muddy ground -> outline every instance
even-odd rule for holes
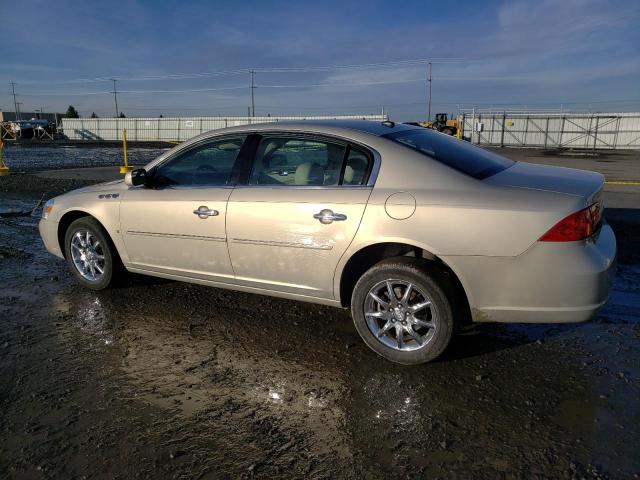
[[[64,262],[46,253],[38,236],[36,217],[0,219],[0,478],[230,478],[249,477],[348,478],[639,478],[640,469],[640,227],[621,209],[612,215],[620,252],[618,274],[610,302],[593,322],[558,326],[478,325],[463,332],[439,362],[415,367],[396,366],[380,358],[363,346],[345,310],[136,276],[120,289],[96,293],[77,287]],[[0,179],[0,204],[5,210],[30,208],[43,190],[49,195],[83,183],[28,176]]]

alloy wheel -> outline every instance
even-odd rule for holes
[[[94,234],[90,230],[83,229],[75,232],[72,237],[70,245],[71,247],[71,253],[74,265],[79,274],[85,279],[89,281],[96,282],[100,280],[104,274],[105,268],[105,252],[100,242]]]
[[[397,279],[389,279],[378,283],[369,290],[364,303],[364,314],[368,328],[381,343],[393,349],[403,351],[417,350],[425,347],[433,338],[438,328],[438,322],[437,313],[430,297],[421,288],[410,282]]]

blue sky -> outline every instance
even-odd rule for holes
[[[120,93],[119,108],[128,116],[215,115],[245,115],[250,101],[249,74],[192,77],[196,74],[235,70],[370,64],[432,58],[450,59],[443,63],[433,60],[433,111],[457,112],[459,108],[558,108],[600,111],[640,111],[640,3],[636,0],[609,2],[589,0],[483,1],[432,2],[424,1],[211,1],[97,2],[77,1],[0,1],[4,45],[0,67],[0,109],[14,110],[8,82],[14,80],[23,112],[39,108],[62,111],[71,103],[83,114],[114,115],[113,95],[111,82],[79,80],[118,77],[118,89],[146,93]],[[384,107],[395,120],[418,120],[426,118],[426,67],[423,63],[401,65],[286,72],[260,72],[256,74],[256,115],[301,114],[377,113]],[[178,78],[139,79],[143,77],[182,75]]]

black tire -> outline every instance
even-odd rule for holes
[[[125,271],[117,251],[110,238],[107,233],[97,220],[91,217],[83,217],[72,222],[65,233],[64,246],[67,263],[71,271],[80,284],[87,288],[94,290],[102,290],[114,286],[123,278]],[[103,271],[95,281],[84,277],[75,264],[71,245],[73,237],[78,233],[88,232],[99,242],[98,251],[104,258],[104,264],[101,263]]]
[[[429,268],[427,262],[412,257],[395,257],[379,262],[363,274],[356,284],[352,297],[351,308],[355,327],[367,346],[386,359],[399,364],[412,365],[430,362],[442,354],[449,344],[455,330],[454,318],[450,299],[445,292],[446,279],[437,269]],[[371,289],[390,279],[411,283],[417,291],[429,297],[424,299],[431,302],[429,315],[436,315],[430,319],[435,326],[432,333],[425,335],[422,339],[428,338],[422,347],[415,341],[414,350],[400,350],[387,345],[374,334],[365,317],[365,303]],[[386,319],[373,319],[374,322],[386,322]],[[383,335],[388,343],[389,336]],[[392,318],[393,323],[399,321]],[[390,330],[391,334],[397,336]]]
[[[447,127],[442,129],[441,132],[448,135],[453,136],[455,132],[454,131],[453,129]]]

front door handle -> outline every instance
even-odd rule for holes
[[[206,206],[201,206],[197,208],[199,209],[193,210],[193,214],[197,215],[200,219],[205,219],[212,216],[218,216],[219,212],[216,210],[210,209]]]
[[[329,224],[335,221],[344,221],[348,218],[346,215],[339,213],[335,213],[329,209],[324,209],[317,213],[312,216],[323,224]]]

